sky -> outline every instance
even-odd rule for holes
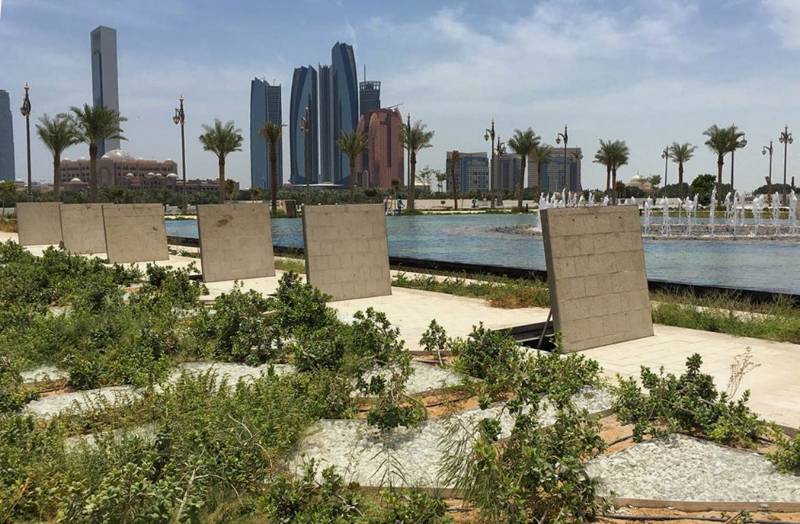
[[[489,151],[482,134],[493,118],[503,141],[517,129],[530,127],[548,143],[568,124],[571,146],[583,147],[583,188],[604,186],[605,168],[591,162],[600,138],[626,140],[631,152],[630,164],[618,170],[622,181],[634,175],[664,174],[663,147],[675,141],[699,145],[695,157],[686,166],[686,178],[716,170],[716,158],[703,144],[702,131],[713,124],[735,124],[745,132],[748,146],[736,154],[736,186],[749,189],[763,185],[769,163],[760,150],[773,139],[775,143],[774,181],[782,180],[783,152],[777,133],[800,122],[800,0],[594,0],[527,1],[513,0],[406,0],[399,2],[360,0],[0,0],[0,87],[12,94],[17,178],[25,178],[25,126],[19,111],[25,82],[30,83],[34,117],[52,115],[91,101],[90,31],[101,24],[118,30],[120,110],[126,118],[124,147],[137,157],[180,160],[180,134],[171,117],[179,95],[186,97],[188,178],[216,178],[217,159],[199,145],[200,127],[216,118],[234,121],[245,133],[243,151],[229,155],[227,174],[249,188],[249,90],[252,77],[262,77],[283,85],[283,120],[287,123],[292,73],[296,66],[330,63],[330,49],[337,40],[354,45],[360,82],[366,64],[368,80],[381,80],[383,106],[400,104],[400,111],[426,123],[435,133],[432,147],[419,153],[418,167],[444,168],[446,150]],[[34,135],[32,141],[33,180],[52,179],[52,157]],[[789,147],[788,172],[800,184],[800,142]],[[87,145],[68,149],[66,157],[88,156]],[[288,140],[284,140],[284,174],[288,180]],[[669,164],[668,181],[676,181],[677,167]]]

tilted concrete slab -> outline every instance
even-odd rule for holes
[[[367,204],[363,205],[343,205],[305,206],[303,214],[303,226],[305,245],[306,274],[309,282],[336,300],[381,296],[391,294],[391,280],[388,255],[388,236],[383,204]]]
[[[650,336],[653,332],[638,207],[626,206],[551,209],[542,211],[542,229],[554,326],[562,337],[562,350],[575,351]]]
[[[97,254],[106,252],[104,223],[103,219],[102,204],[60,204],[60,215],[61,231],[65,249],[75,254]]]
[[[24,246],[35,245],[58,245],[62,240],[59,203],[55,202],[22,202],[17,204],[16,211],[18,235],[20,244]]]
[[[126,263],[165,260],[169,259],[169,255],[164,221],[163,208],[162,204],[106,204],[102,205],[108,260],[113,263]]]
[[[203,281],[210,282],[275,276],[275,272],[269,206],[261,203],[238,203],[236,204],[222,204],[200,205],[197,211],[199,236],[201,251]]]

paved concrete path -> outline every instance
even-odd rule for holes
[[[746,389],[751,389],[750,407],[761,416],[782,425],[796,428],[800,427],[800,345],[763,340],[655,324],[653,337],[618,343],[580,352],[600,363],[606,374],[639,377],[641,365],[650,367],[656,372],[662,365],[666,371],[678,374],[685,370],[686,358],[696,352],[703,358],[703,371],[713,376],[718,389],[724,390],[729,386],[732,365],[736,357],[750,348],[753,362],[760,365],[746,374],[739,389],[739,394]]]

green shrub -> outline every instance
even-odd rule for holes
[[[508,332],[487,330],[482,323],[474,327],[467,339],[454,339],[449,342],[451,350],[456,356],[455,366],[456,370],[464,374],[482,380],[474,386],[477,388],[481,406],[485,407],[488,403],[501,397],[514,388],[519,379],[522,359],[517,343]]]
[[[419,523],[430,524],[446,524],[453,521],[446,514],[447,507],[445,502],[440,496],[430,495],[424,492],[415,490],[390,490],[382,491],[382,503],[376,514],[369,519],[369,524],[415,524]]]
[[[282,275],[275,296],[269,299],[269,309],[274,312],[277,324],[288,335],[296,335],[303,331],[313,332],[336,321],[336,314],[334,310],[328,307],[326,303],[329,297],[310,284],[303,282],[299,275],[291,271]]]
[[[26,387],[23,382],[18,370],[13,363],[11,359],[6,356],[0,356],[0,414],[10,412],[18,411],[28,402],[36,398],[36,393],[31,389]]]
[[[700,372],[703,360],[697,353],[687,359],[685,373],[678,377],[672,374],[664,374],[663,367],[658,375],[643,365],[641,372],[641,386],[632,378],[620,378],[615,391],[614,409],[623,423],[634,424],[634,437],[638,442],[646,435],[658,436],[671,432],[678,431],[705,437],[720,443],[751,447],[764,431],[764,424],[747,406],[750,391],[745,391],[739,399],[735,401],[729,398],[727,393],[717,391],[711,376]]]
[[[267,318],[270,301],[254,290],[243,292],[236,286],[230,293],[223,294],[215,300],[213,310],[200,309],[191,320],[190,332],[200,354],[210,359],[245,363],[249,365],[256,365],[275,360],[283,355],[284,349],[282,337],[277,323]]]
[[[778,448],[767,456],[773,462],[780,471],[791,474],[800,474],[800,433],[795,434],[793,437],[789,437],[780,430],[774,429],[773,433]]]

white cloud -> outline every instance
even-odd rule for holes
[[[800,49],[800,3],[796,0],[763,0],[763,5],[770,17],[769,27],[781,38],[783,47],[790,49]]]

